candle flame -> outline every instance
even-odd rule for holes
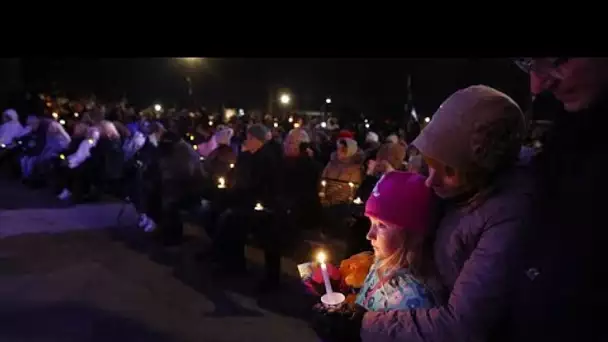
[[[53,118],[57,119],[58,118],[58,114],[55,112],[52,113]]]
[[[195,138],[193,135],[190,135],[190,139],[192,142]]]
[[[74,115],[74,117],[78,118],[79,117],[79,113],[75,112]]]
[[[224,188],[226,187],[225,182],[225,178],[223,177],[219,177],[218,180],[218,188]]]
[[[353,188],[355,186],[353,182],[349,182],[348,184],[350,188]]]
[[[94,143],[93,139],[88,139],[88,141],[91,145],[92,144]]]
[[[193,145],[193,149],[196,150],[197,150],[198,146],[197,145]]]
[[[353,202],[353,203],[358,205],[363,203],[360,197],[357,197]]]
[[[232,170],[235,166],[232,162],[229,166]]]
[[[327,259],[326,253],[324,251],[320,251],[319,253],[318,251],[316,258],[319,263],[325,263],[325,262]]]
[[[321,184],[324,188],[325,187],[327,183],[324,179],[323,181],[322,179]]]
[[[65,160],[65,155],[64,154],[60,154],[60,156],[59,156],[61,160]]]
[[[261,203],[258,202],[258,204],[257,202],[254,208],[254,210],[259,211],[265,210],[264,209],[264,208]]]

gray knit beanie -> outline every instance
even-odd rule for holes
[[[431,121],[413,142],[416,148],[425,156],[457,169],[466,170],[472,167],[492,171],[516,161],[525,132],[525,125],[524,116],[518,105],[507,95],[488,86],[476,85],[457,91],[444,101],[433,116]]]
[[[262,124],[253,124],[255,125],[251,125],[246,132],[258,140],[262,142],[266,142],[269,134],[270,134],[270,130],[265,126]]]

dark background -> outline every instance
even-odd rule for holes
[[[25,88],[35,91],[62,91],[71,97],[87,96],[94,93],[102,100],[113,101],[125,96],[137,106],[148,106],[155,101],[170,104],[182,105],[188,102],[186,75],[191,77],[194,97],[198,103],[213,109],[223,106],[250,109],[266,109],[270,94],[278,94],[279,89],[289,89],[294,99],[294,107],[306,110],[319,110],[328,96],[332,97],[333,107],[345,107],[372,115],[402,112],[407,99],[407,77],[411,74],[414,106],[420,116],[430,116],[444,99],[458,89],[474,84],[486,84],[510,94],[525,110],[529,105],[530,100],[527,74],[520,71],[508,58],[492,59],[451,58],[433,59],[228,59],[205,58],[201,63],[190,65],[182,60],[173,58],[114,58],[110,59],[54,58],[4,59],[0,71],[5,81],[3,90]]]

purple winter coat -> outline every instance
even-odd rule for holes
[[[521,233],[530,217],[532,196],[532,179],[527,170],[519,168],[497,180],[494,192],[474,207],[459,207],[449,204],[438,227],[434,248],[437,267],[440,279],[449,292],[448,302],[438,308],[366,313],[362,321],[361,337],[363,342],[388,342],[396,341],[419,342],[488,341],[498,332],[507,315],[513,280],[519,274],[521,259],[520,253]]]

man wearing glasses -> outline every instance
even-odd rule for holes
[[[608,341],[606,330],[600,331],[598,325],[599,317],[604,317],[607,306],[606,287],[599,289],[606,276],[607,267],[601,263],[598,247],[606,248],[606,207],[602,202],[608,192],[603,171],[608,164],[608,146],[606,137],[608,116],[608,58],[527,58],[516,60],[517,64],[530,74],[531,91],[536,95],[548,91],[563,104],[564,111],[556,113],[553,118],[554,126],[541,154],[537,157],[533,164],[539,186],[539,195],[535,209],[536,217],[528,232],[525,251],[527,258],[516,287],[516,296],[512,303],[511,326],[508,332],[511,341]]]

